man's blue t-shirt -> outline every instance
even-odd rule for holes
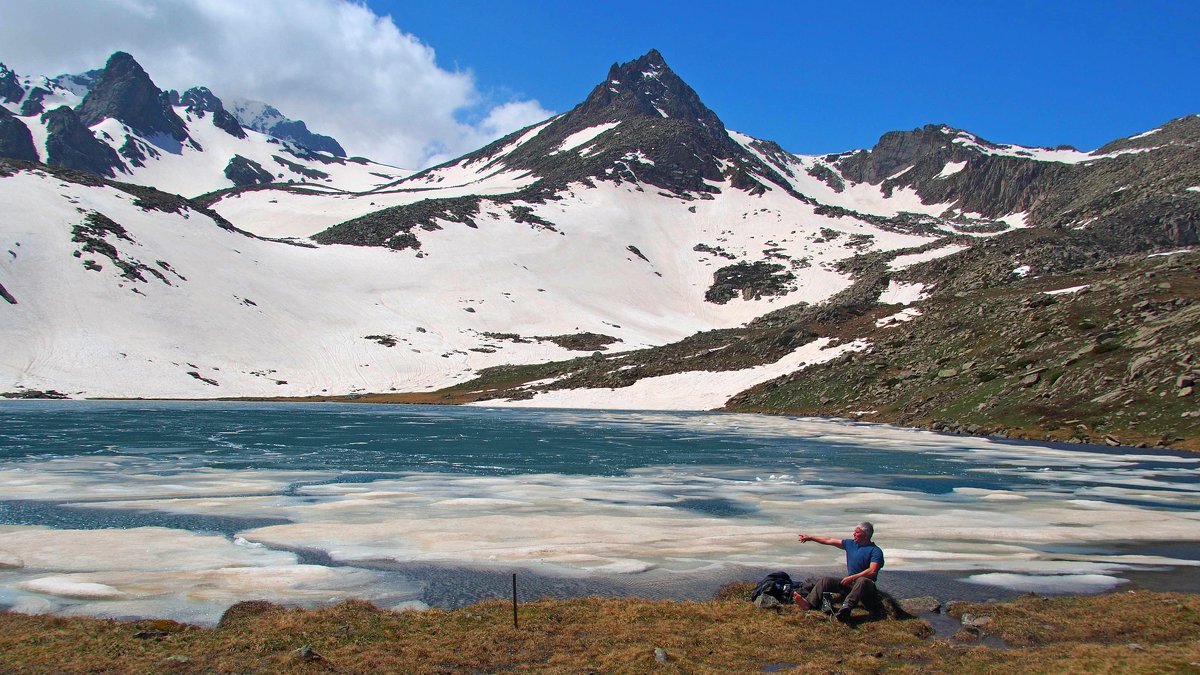
[[[872,562],[878,563],[881,569],[884,564],[884,558],[882,550],[872,542],[861,546],[852,539],[843,539],[842,543],[846,553],[848,575],[854,575],[867,569]]]

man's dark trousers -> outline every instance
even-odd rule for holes
[[[843,607],[852,609],[860,604],[873,613],[878,612],[881,608],[880,597],[875,582],[864,577],[857,578],[851,586],[842,585],[841,579],[832,577],[822,577],[817,582],[812,590],[806,598],[810,606],[820,609],[822,593],[832,593],[843,596]]]

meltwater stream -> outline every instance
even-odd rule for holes
[[[634,594],[655,597],[705,597],[720,583],[782,568],[798,576],[833,570],[841,563],[839,550],[795,541],[797,531],[846,536],[857,521],[871,520],[888,558],[881,585],[896,591],[987,599],[1017,592],[1094,592],[1132,583],[1157,588],[1195,586],[1200,565],[1200,454],[993,441],[848,422],[746,415],[312,404],[13,401],[0,403],[0,605],[23,611],[166,617],[210,623],[233,601],[255,598],[310,605],[360,597],[386,607],[450,606],[504,594],[509,573],[521,573],[524,595]]]

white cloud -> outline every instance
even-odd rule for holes
[[[160,88],[184,89],[202,84],[224,99],[245,98],[267,101],[289,117],[306,120],[310,129],[335,137],[350,152],[411,169],[464,153],[502,135],[552,115],[533,100],[491,103],[479,90],[470,71],[448,71],[437,66],[434,50],[412,35],[402,32],[388,16],[378,16],[363,4],[339,0],[2,0],[4,20],[0,22],[0,59],[22,75],[53,75],[101,67],[109,54],[119,49],[133,54]],[[460,121],[468,113],[482,114],[480,123]]]

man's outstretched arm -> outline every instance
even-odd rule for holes
[[[838,538],[828,537],[814,536],[802,533],[797,536],[800,543],[804,543],[810,541],[816,542],[824,545],[835,546],[839,548],[844,548],[842,540]]]

